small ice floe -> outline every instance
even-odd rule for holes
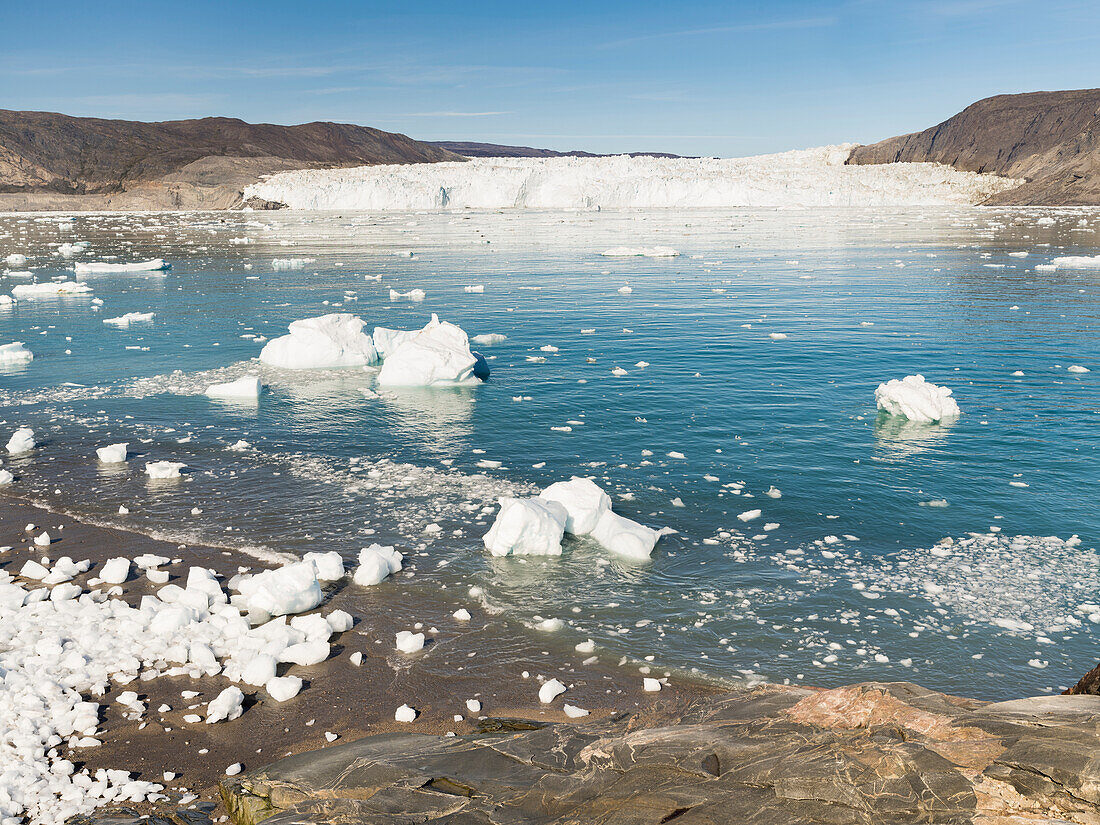
[[[214,399],[242,400],[257,401],[260,395],[262,386],[259,376],[253,375],[247,375],[234,381],[210,385],[205,392],[207,396]]]
[[[771,340],[778,341],[785,340],[789,337],[784,333],[772,332],[774,333],[769,333],[769,337]]]
[[[146,473],[152,479],[175,479],[181,477],[181,470],[186,469],[186,464],[172,461],[163,460],[161,461],[146,463]]]
[[[642,247],[631,247],[621,246],[607,249],[598,254],[602,256],[607,257],[675,257],[681,255],[678,251],[670,247],[664,246]]]
[[[160,258],[143,261],[128,263],[78,262],[74,266],[74,273],[79,274],[107,274],[137,272],[160,271],[169,269],[171,265]]]
[[[1100,255],[1095,256],[1069,256],[1057,257],[1051,260],[1049,267],[1055,270],[1100,270]]]
[[[908,376],[903,379],[894,379],[879,385],[875,392],[877,407],[891,415],[903,416],[912,421],[923,423],[935,423],[954,420],[960,415],[960,410],[949,388],[936,385],[926,381],[922,374]]]
[[[401,652],[407,655],[417,652],[423,649],[425,642],[425,634],[421,632],[399,631],[396,635],[396,648]]]
[[[616,367],[611,370],[611,373],[617,377],[621,377],[627,375],[628,371],[620,367]]]
[[[762,515],[762,511],[759,509],[754,509],[745,511],[737,515],[738,521],[747,522],[757,519]]]
[[[484,293],[486,287],[482,284],[475,285],[468,285],[463,288],[466,293]]]
[[[34,449],[36,445],[33,429],[28,427],[19,427],[13,434],[7,443],[6,448],[9,454],[15,455],[24,454]]]
[[[128,443],[124,442],[97,448],[96,453],[97,457],[100,462],[111,464],[124,463],[127,459],[127,453]]]
[[[294,321],[288,326],[289,334],[267,341],[258,358],[262,363],[286,369],[314,369],[363,366],[378,363],[378,354],[372,337],[362,331],[366,325],[362,319],[349,313],[336,313]]]
[[[105,319],[101,323],[122,328],[127,328],[133,324],[148,323],[152,321],[156,314],[152,312],[143,313],[139,312],[130,312],[121,316]]]
[[[769,497],[774,499],[778,499],[782,497],[780,489],[774,486],[770,486],[768,490],[764,493]]]
[[[12,342],[12,343],[0,345],[0,365],[9,365],[30,362],[34,357],[32,352],[28,350],[23,342]]]
[[[12,290],[12,295],[16,297],[86,296],[91,296],[92,290],[85,282],[65,281],[49,282],[17,285]]]
[[[558,696],[566,692],[568,688],[559,680],[555,678],[547,681],[541,685],[538,693],[540,702],[544,704],[549,704]]]
[[[663,686],[660,680],[650,677],[643,677],[643,690],[646,692],[659,692]]]
[[[506,336],[502,334],[491,333],[473,336],[470,340],[475,343],[481,346],[492,346],[503,342],[506,340]]]
[[[1090,369],[1080,365],[1070,365],[1066,370],[1071,373],[1080,374],[1089,373]]]
[[[4,258],[4,263],[11,267],[24,266],[27,262],[27,256],[20,253],[11,253]]]
[[[389,297],[391,301],[402,300],[402,299],[417,302],[423,301],[426,297],[425,291],[419,288],[415,288],[403,293],[391,288],[389,291]]]
[[[460,608],[451,615],[458,621],[466,622],[470,621],[472,617],[469,611],[465,608]]]
[[[361,550],[358,559],[358,566],[353,577],[355,584],[362,586],[372,586],[379,583],[389,576],[398,572],[402,569],[403,561],[403,555],[391,546],[384,546],[373,544]]]
[[[633,289],[628,285],[624,285],[617,290],[619,294],[628,295],[632,293]]]
[[[272,260],[271,267],[275,271],[281,271],[298,270],[302,269],[308,264],[313,263],[315,259],[309,258],[276,258]]]

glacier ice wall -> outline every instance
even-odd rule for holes
[[[245,196],[280,202],[296,209],[409,210],[530,208],[535,209],[782,207],[787,206],[917,206],[975,204],[1020,182],[996,176],[957,171],[945,165],[922,163],[845,166],[851,144],[732,159],[674,159],[618,156],[605,158],[480,158],[465,162],[369,166],[340,169],[279,172],[245,189]]]

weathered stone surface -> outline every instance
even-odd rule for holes
[[[1057,823],[1100,825],[1100,706],[1090,698],[1048,697],[992,705],[943,695],[908,683],[869,683],[825,691],[771,685],[678,707],[672,702],[647,718],[626,714],[595,723],[543,726],[528,731],[490,725],[479,734],[451,738],[417,734],[385,734],[289,758],[223,783],[223,800],[236,823],[447,823],[451,825],[554,823],[737,825],[879,825],[911,823],[998,825]]]
[[[896,137],[854,149],[849,158],[849,164],[872,164],[902,162],[935,162],[950,165],[960,170],[993,173],[1026,181],[1020,186],[994,195],[987,203],[1005,205],[1100,205],[1100,88],[1001,95],[978,101],[947,120],[924,131]]]

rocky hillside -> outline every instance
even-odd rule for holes
[[[988,204],[1079,205],[1100,205],[1100,89],[1089,89],[994,96],[977,102],[942,123],[921,132],[896,137],[854,149],[847,163],[870,164],[929,161],[947,164],[960,170],[993,173],[1026,181],[1020,187],[992,196]]]
[[[458,155],[402,135],[354,125],[318,122],[294,126],[249,123],[233,118],[210,118],[152,123],[72,117],[63,114],[0,110],[0,202],[11,208],[71,208],[185,208],[205,205],[220,206],[261,174],[283,169],[462,160]]]

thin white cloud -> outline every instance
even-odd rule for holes
[[[601,44],[597,48],[612,48],[657,40],[708,35],[751,33],[800,29],[824,28],[835,25],[837,21],[836,17],[829,16],[825,17],[812,17],[739,24],[717,25],[681,30],[660,32],[612,41]]]
[[[458,118],[469,117],[486,117],[512,114],[512,112],[506,111],[491,111],[473,112],[451,111],[436,111],[434,112],[423,112],[405,113],[388,116],[391,117],[452,117]]]

